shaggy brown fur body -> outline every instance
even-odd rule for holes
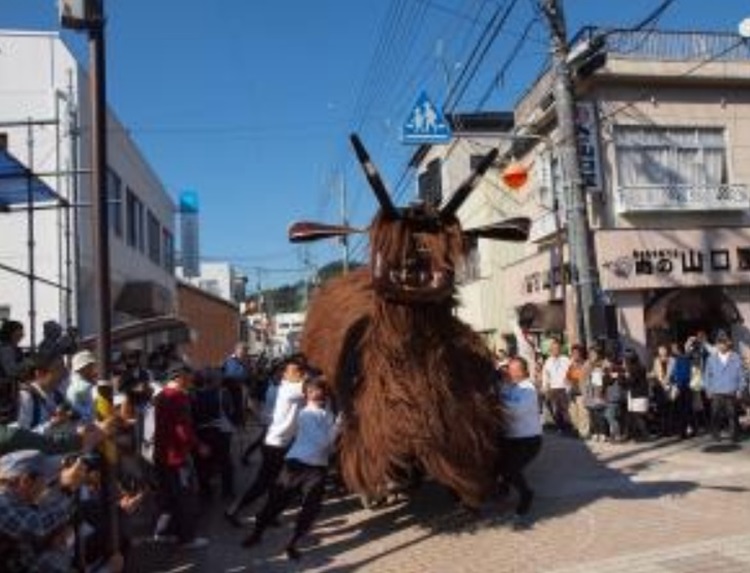
[[[453,296],[437,301],[405,304],[388,300],[375,289],[370,269],[362,269],[331,281],[316,294],[309,309],[302,341],[302,349],[312,363],[321,368],[332,383],[334,392],[346,415],[339,451],[342,474],[348,486],[359,493],[379,495],[390,481],[397,481],[403,470],[415,465],[454,491],[466,504],[477,506],[494,483],[497,439],[502,423],[502,414],[491,391],[495,376],[491,356],[480,337],[452,315],[455,304]],[[372,251],[387,257],[375,223],[371,235]],[[394,246],[400,244],[391,231],[389,237]],[[440,252],[440,245],[433,245],[433,254]],[[448,269],[450,261],[441,262]]]

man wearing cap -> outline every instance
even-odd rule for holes
[[[704,378],[704,388],[711,401],[711,429],[714,440],[719,440],[721,428],[725,419],[729,428],[731,439],[736,442],[739,438],[739,430],[737,416],[737,404],[744,388],[744,377],[742,361],[738,354],[731,349],[731,342],[726,333],[720,332],[716,339],[716,352],[710,355],[706,362]]]
[[[59,480],[60,486],[72,491],[79,487],[84,474],[82,462],[78,461],[62,472],[58,459],[45,457],[41,452],[34,450],[21,450],[0,457],[0,562],[7,573],[24,572],[52,572],[69,570],[71,557],[64,541],[73,532],[69,528],[73,507],[72,498],[50,487],[50,483]]]
[[[81,421],[85,423],[91,423],[95,420],[94,397],[94,391],[96,383],[97,373],[96,359],[90,350],[82,350],[73,356],[71,364],[72,375],[66,394],[67,400]]]

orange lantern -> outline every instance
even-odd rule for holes
[[[504,184],[512,190],[517,190],[524,186],[528,180],[529,174],[527,168],[519,162],[513,160],[503,171],[501,176]]]

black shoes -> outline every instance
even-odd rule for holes
[[[223,513],[225,518],[234,528],[242,528],[243,524],[238,515],[227,510]]]
[[[248,548],[252,547],[261,543],[262,539],[262,535],[255,531],[249,535],[243,540],[241,544],[243,548]]]
[[[285,552],[288,558],[293,561],[298,561],[301,557],[299,550],[293,545],[288,545],[285,550]]]
[[[531,508],[534,496],[534,492],[531,490],[528,490],[521,492],[519,502],[516,509],[516,516],[524,516],[528,514]]]

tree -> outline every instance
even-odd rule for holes
[[[328,263],[319,269],[318,273],[319,281],[321,285],[330,279],[343,274],[344,265],[342,260],[336,260]],[[349,262],[349,271],[355,270],[364,266],[362,262],[356,261]]]

